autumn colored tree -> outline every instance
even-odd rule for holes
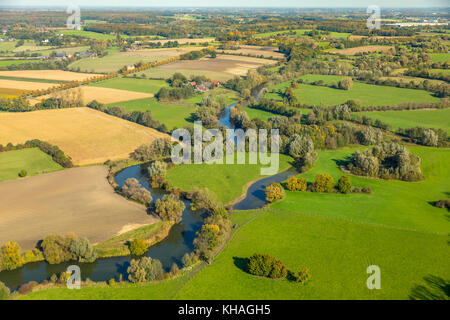
[[[318,192],[332,192],[334,185],[334,181],[332,177],[328,174],[319,174],[316,176],[315,185],[315,191]]]
[[[267,187],[266,186],[265,192],[266,200],[270,202],[272,202],[283,199],[285,195],[284,189],[282,187],[279,183],[272,183],[272,184]]]
[[[305,179],[302,178],[292,177],[286,181],[286,186],[287,190],[292,191],[305,191],[307,187],[307,183]]]

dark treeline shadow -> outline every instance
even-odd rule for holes
[[[418,285],[413,288],[409,297],[412,300],[450,300],[450,281],[441,278],[433,275],[429,275],[424,278],[426,285]]]

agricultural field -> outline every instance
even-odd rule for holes
[[[31,139],[39,139],[58,146],[71,157],[75,165],[83,165],[103,163],[108,160],[115,160],[128,158],[129,154],[142,144],[149,143],[157,138],[168,136],[153,129],[149,128],[87,108],[72,108],[57,110],[46,110],[21,113],[0,113],[0,132],[2,132],[0,143],[5,145],[9,142],[14,144],[21,143]]]
[[[163,45],[168,42],[170,41],[172,42],[177,41],[179,44],[184,45],[192,45],[190,44],[201,45],[207,43],[214,42],[216,38],[198,38],[194,39],[186,38],[181,38],[177,39],[167,39],[149,40],[144,42],[147,43],[160,43]]]
[[[98,74],[73,72],[60,70],[16,70],[14,71],[0,71],[0,76],[9,77],[27,78],[36,79],[46,79],[50,80],[71,81],[80,81],[100,75]]]
[[[0,44],[0,52],[8,52],[13,50],[14,49],[17,42],[15,41],[1,41]]]
[[[362,53],[377,52],[384,52],[393,49],[393,47],[391,46],[364,46],[362,47],[358,47],[343,49],[338,49],[328,51],[331,53],[346,55],[353,55]]]
[[[241,55],[248,56],[246,55],[268,58],[283,58],[286,56],[285,55],[279,52],[278,52],[276,47],[266,47],[256,46],[242,45],[241,44],[240,49],[234,50],[217,50],[220,52],[224,52],[228,54],[237,55]]]
[[[53,161],[51,157],[37,148],[27,148],[25,149],[9,151],[0,153],[0,181],[11,180],[19,178],[19,172],[22,170],[26,170],[27,176],[31,176],[54,171],[61,170],[62,168],[59,164]]]
[[[12,59],[10,60],[0,60],[0,68],[7,67],[11,65],[18,65],[26,63],[41,62],[44,60],[36,59]]]
[[[184,190],[190,190],[194,187],[203,188],[207,188],[217,195],[219,201],[224,204],[228,204],[245,193],[249,183],[261,178],[260,169],[263,165],[259,164],[248,164],[248,160],[246,164],[237,165],[229,164],[225,164],[221,165],[204,163],[196,165],[179,165],[169,170],[166,177],[172,182],[174,186],[178,187]],[[280,155],[279,162],[279,172],[283,171],[289,168],[293,158],[284,155]],[[222,192],[223,188],[227,188],[228,192]]]
[[[10,99],[11,98],[15,98],[21,95],[25,92],[26,92],[25,90],[6,88],[0,88],[0,98],[6,98]]]
[[[85,72],[108,73],[117,71],[126,66],[132,65],[139,62],[143,62],[146,63],[159,61],[174,57],[193,50],[200,50],[202,47],[182,47],[184,48],[160,49],[145,49],[127,52],[112,52],[105,56],[100,58],[96,57],[87,58],[76,61],[69,65],[70,70]]]
[[[440,128],[450,133],[450,109],[440,109],[438,110],[413,110],[393,111],[371,112],[366,112],[356,113],[359,115],[364,115],[373,119],[373,120],[377,119],[383,122],[391,125],[393,129],[403,128],[418,127]]]
[[[0,78],[0,88],[12,89],[25,90],[29,91],[33,90],[37,90],[48,89],[48,88],[56,86],[56,84],[52,83],[48,83],[32,81],[19,81],[3,79]]]
[[[96,87],[108,88],[115,89],[132,91],[153,94],[157,93],[161,87],[169,87],[169,85],[166,81],[162,80],[143,79],[135,78],[115,78],[91,84],[89,85]]]
[[[76,168],[50,173],[28,178],[0,183],[0,192],[4,197],[2,201],[2,210],[0,214],[0,244],[9,241],[17,241],[26,251],[34,248],[37,242],[50,234],[74,232],[79,235],[87,238],[93,243],[104,241],[117,235],[123,230],[131,230],[136,227],[151,224],[160,220],[146,213],[145,207],[125,199],[116,193],[106,179],[107,168],[102,166],[89,166],[91,167]],[[54,186],[58,186],[56,193]]]
[[[430,55],[433,62],[438,62],[443,63],[447,61],[450,61],[450,53],[431,53]]]
[[[225,81],[234,77],[235,76],[242,76],[247,74],[248,70],[255,69],[264,65],[274,64],[276,61],[251,57],[228,55],[218,55],[217,58],[204,58],[197,60],[180,60],[138,73],[138,76],[142,74],[149,78],[169,78],[176,72],[180,72],[187,76],[198,75],[203,75],[214,80]]]
[[[400,88],[385,86],[372,85],[354,81],[353,86],[350,90],[344,90],[320,86],[316,86],[307,84],[300,84],[298,89],[294,90],[299,102],[317,106],[324,105],[334,105],[341,104],[351,99],[358,100],[364,105],[374,106],[391,105],[395,105],[406,102],[439,102],[439,99],[433,96],[432,93],[422,90]],[[337,76],[317,75],[308,75],[301,78],[305,80],[312,81],[322,80],[328,84],[339,81],[342,77]],[[285,82],[269,88],[269,92],[274,89],[278,91],[280,88],[283,92],[290,84],[290,82]],[[280,95],[276,93],[270,93],[266,96],[276,99],[281,99]]]
[[[137,99],[142,99],[146,98],[153,97],[153,94],[132,91],[100,87],[90,86],[83,86],[75,88],[61,91],[56,94],[61,95],[65,95],[69,96],[73,92],[80,91],[83,103],[86,104],[96,99],[98,102],[107,104]],[[55,93],[52,93],[47,95],[41,96],[30,100],[30,104],[33,105],[51,97],[55,97]]]

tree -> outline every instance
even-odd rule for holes
[[[159,280],[163,278],[164,272],[161,262],[157,259],[153,259],[150,257],[143,257],[139,259],[132,259],[129,266],[127,270],[129,280],[134,283],[141,282],[151,281],[155,280]]]
[[[282,262],[278,260],[274,257],[270,255],[266,254],[255,254],[249,258],[247,266],[247,271],[251,274],[259,276],[277,279],[283,278],[287,276],[287,269]]]
[[[150,191],[141,186],[138,180],[134,178],[128,178],[123,185],[121,189],[122,190],[122,194],[128,198],[143,204],[147,206],[149,206],[152,201],[152,197]]]
[[[145,240],[141,239],[133,239],[135,240],[131,241],[129,247],[131,254],[138,256],[142,255],[146,253],[148,249],[148,245]]]
[[[338,181],[338,190],[342,193],[348,193],[351,191],[352,187],[351,181],[350,181],[349,177],[345,176],[342,176]]]
[[[353,82],[351,78],[347,77],[342,79],[341,79],[338,84],[338,87],[341,89],[346,90],[350,90],[352,88]]]
[[[383,136],[382,132],[380,130],[370,127],[366,127],[361,133],[361,143],[364,145],[373,145],[381,143]]]
[[[175,195],[171,194],[166,194],[161,199],[157,199],[155,205],[155,212],[160,216],[162,220],[169,220],[177,222],[181,221],[182,214],[185,208],[184,202],[178,199]]]
[[[92,245],[87,238],[83,238],[80,240],[73,240],[70,247],[70,251],[72,255],[77,261],[82,262],[89,262],[89,263],[93,262],[97,259],[98,255],[97,251]]]
[[[283,199],[285,195],[284,189],[282,187],[279,183],[273,183],[266,187],[265,192],[265,196],[267,201],[272,202]]]
[[[302,178],[292,177],[286,181],[286,188],[290,191],[305,191],[307,187],[307,183],[305,179]]]
[[[194,245],[200,257],[204,258],[205,260],[209,260],[214,250],[218,246],[219,242],[219,237],[220,229],[218,225],[212,224],[204,224],[201,229],[197,232],[197,236],[194,240]]]
[[[159,138],[154,140],[151,144],[144,144],[138,147],[135,151],[130,154],[130,157],[136,160],[141,161],[149,161],[157,159],[160,159],[165,157],[170,156],[171,152],[172,144],[169,138]]]
[[[438,136],[433,129],[425,129],[423,132],[421,139],[421,143],[426,146],[432,146],[434,147],[438,145],[438,140],[439,140]]]
[[[150,165],[148,169],[149,175],[151,177],[156,177],[154,176],[163,177],[166,175],[167,171],[167,165],[165,162],[156,160],[158,161],[155,161]]]
[[[43,250],[43,254],[46,261],[51,264],[57,264],[62,262],[72,260],[73,256],[71,252],[71,245],[73,241],[79,239],[73,234],[68,234],[64,236],[58,235],[50,235],[46,237],[43,241],[41,245]]]
[[[21,255],[21,248],[19,244],[13,241],[9,241],[1,248],[0,253],[0,270],[12,270],[22,266],[23,264],[23,259]]]
[[[316,176],[315,185],[315,191],[318,192],[331,192],[333,189],[334,185],[334,181],[332,177],[328,174],[319,174]]]
[[[303,157],[307,154],[314,151],[314,144],[311,138],[306,136],[302,136],[295,134],[290,141],[289,146],[289,154],[293,157]]]
[[[10,291],[8,287],[2,282],[0,282],[0,300],[7,300],[9,297]]]

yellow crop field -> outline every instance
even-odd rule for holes
[[[69,81],[80,81],[97,76],[100,74],[81,73],[59,70],[17,70],[15,71],[0,71],[0,76],[17,77],[21,78],[44,79],[52,80]]]
[[[37,111],[22,113],[0,113],[0,144],[6,145],[9,141],[16,144],[32,139],[38,139],[49,142],[58,146],[73,159],[75,165],[84,165],[102,163],[109,159],[116,160],[125,158],[141,144],[150,143],[156,138],[169,136],[152,129],[98,111],[83,107],[79,108]]]

